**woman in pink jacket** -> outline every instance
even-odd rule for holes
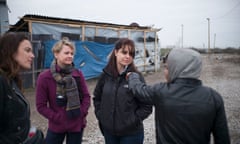
[[[49,69],[45,71],[40,74],[37,81],[36,102],[36,106],[39,113],[48,119],[48,129],[46,137],[46,144],[62,144],[66,135],[66,144],[81,144],[83,134],[83,130],[86,125],[86,118],[90,104],[90,95],[82,72],[74,68],[73,60],[75,49],[75,45],[66,38],[65,38],[55,44],[52,50],[54,55],[54,59]]]

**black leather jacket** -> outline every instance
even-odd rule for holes
[[[152,112],[152,105],[143,104],[134,97],[131,91],[129,91],[127,82],[125,79],[125,75],[119,75],[118,78],[113,78],[111,74],[110,74],[105,71],[101,76],[97,84],[94,92],[94,96],[93,100],[95,109],[95,114],[100,123],[100,127],[115,135],[119,135],[121,136],[138,132],[143,130],[143,120],[149,116]],[[145,80],[142,78],[143,82]]]
[[[160,83],[150,86],[144,85],[146,84],[140,82],[138,75],[133,73],[129,77],[129,88],[138,96],[139,100],[155,105],[155,120],[156,128],[157,144],[206,144],[210,143],[210,135],[213,134],[215,144],[230,144],[230,139],[228,129],[226,116],[224,107],[224,103],[222,98],[216,91],[211,88],[203,86],[200,80],[195,79],[191,79],[177,78],[174,82],[170,83]]]
[[[21,92],[15,83],[15,82],[12,81],[10,85],[7,82],[6,78],[1,75],[0,76],[0,144],[20,144],[27,138],[30,126],[30,111],[29,104],[22,94]]]

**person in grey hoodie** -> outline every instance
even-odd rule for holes
[[[211,88],[203,85],[200,79],[199,79],[202,67],[202,62],[201,55],[197,52],[191,49],[172,49],[166,59],[164,73],[167,82],[161,82],[151,86],[141,82],[137,73],[132,72],[127,74],[128,84],[129,82],[129,88],[140,101],[150,104],[155,105],[155,120],[157,144],[205,144],[210,143],[212,133],[215,144],[229,144],[230,140],[227,122],[224,105],[224,102],[221,96],[218,92]]]

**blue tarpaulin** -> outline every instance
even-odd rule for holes
[[[106,65],[108,61],[108,57],[114,47],[114,44],[102,44],[94,42],[86,41],[85,42],[79,41],[75,41],[76,52],[74,58],[74,63],[76,68],[81,70],[83,72],[85,79],[89,79],[97,77],[101,74],[102,70]],[[52,49],[53,45],[57,42],[56,40],[53,40],[49,41],[45,41],[44,43],[45,53],[44,68],[49,68],[54,57],[53,56]]]

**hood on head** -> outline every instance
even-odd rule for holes
[[[201,71],[202,67],[202,61],[200,53],[199,53],[196,51],[191,49],[181,48],[177,48],[171,50],[168,56],[167,61],[169,76],[169,82],[171,82],[175,80],[177,78],[189,78],[198,79],[200,76]]]

